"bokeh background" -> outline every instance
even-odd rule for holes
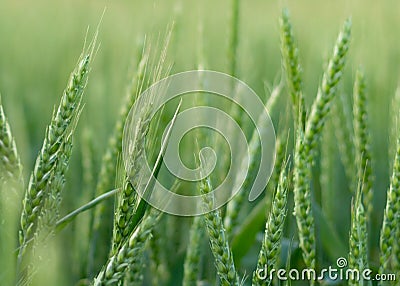
[[[173,63],[172,73],[196,68],[200,42],[203,42],[205,53],[204,68],[228,72],[228,44],[231,1],[192,1],[167,0],[147,1],[98,0],[78,1],[22,0],[18,1],[0,0],[0,94],[23,162],[26,179],[29,174],[42,143],[46,125],[50,122],[53,108],[58,102],[71,72],[83,47],[88,28],[90,37],[99,25],[99,49],[94,60],[84,100],[85,107],[77,130],[73,156],[64,193],[63,209],[65,213],[77,207],[90,196],[90,190],[84,185],[81,142],[87,140],[93,141],[95,160],[100,161],[131,77],[134,73],[137,59],[144,36],[156,42],[160,35],[164,35],[170,23],[176,22],[168,55],[169,61]],[[240,3],[238,62],[238,78],[245,81],[262,97],[266,92],[265,86],[278,82],[282,72],[278,18],[283,7],[289,8],[304,70],[304,85],[306,104],[310,106],[322,77],[322,73],[342,23],[349,16],[353,22],[353,36],[344,79],[340,89],[341,93],[351,94],[356,67],[363,66],[367,80],[375,183],[374,184],[376,209],[372,239],[376,243],[389,177],[389,162],[388,151],[393,143],[388,125],[393,114],[390,105],[399,82],[400,58],[399,17],[400,3],[394,0],[376,1],[367,0],[349,1],[272,1],[251,0]],[[75,256],[67,253],[57,265],[58,271],[49,275],[58,281],[70,286],[77,277]],[[333,188],[339,190],[348,187],[339,160]],[[350,213],[338,214],[337,224],[349,225]],[[339,232],[347,241],[348,227],[341,227]],[[285,108],[273,113],[275,123]],[[66,241],[73,233],[67,230],[63,234]],[[345,209],[350,207],[350,200],[344,203]],[[95,176],[100,164],[95,164]],[[203,26],[202,37],[198,29]],[[85,214],[78,220],[85,220]]]

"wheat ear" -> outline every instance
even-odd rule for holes
[[[354,86],[354,106],[353,110],[354,114],[354,135],[355,155],[358,172],[358,176],[360,179],[364,175],[363,185],[363,202],[367,212],[367,215],[370,215],[372,211],[372,202],[373,196],[372,187],[373,183],[372,164],[371,159],[372,157],[370,147],[370,140],[368,130],[368,125],[366,89],[365,77],[362,71],[358,70],[356,74],[356,78]]]
[[[2,105],[0,95],[0,215],[1,219],[0,230],[0,269],[2,269],[2,284],[7,285],[12,285],[15,277],[14,272],[15,271],[14,264],[10,262],[10,258],[14,256],[14,249],[17,247],[15,239],[15,235],[18,230],[18,219],[20,202],[23,189],[22,167],[17,150],[15,142]]]
[[[314,100],[309,117],[306,122],[305,137],[306,143],[309,147],[308,148],[312,152],[316,150],[318,138],[325,122],[326,116],[330,109],[330,104],[336,93],[338,84],[342,76],[350,41],[351,33],[351,22],[348,18],[345,22],[342,30],[339,35],[335,45],[332,57],[329,61],[327,69],[324,73],[321,86],[318,91],[317,98]]]
[[[368,249],[367,245],[368,241],[367,230],[367,217],[364,208],[362,200],[362,190],[363,184],[359,183],[359,189],[353,202],[352,208],[351,219],[351,226],[349,244],[349,248],[350,248],[348,265],[349,269],[357,269],[361,272],[368,268]],[[369,284],[365,282],[361,276],[359,280],[355,277],[350,277],[354,279],[349,279],[349,285],[364,285],[363,283]]]
[[[306,122],[305,131],[298,130],[295,152],[294,187],[295,213],[299,233],[300,245],[303,251],[303,258],[308,268],[315,269],[315,229],[311,203],[312,199],[310,190],[311,174],[310,170],[317,147],[318,141],[328,113],[330,109],[330,104],[336,92],[337,86],[342,75],[346,56],[349,46],[351,27],[351,20],[346,20],[343,28],[337,39],[334,49],[333,55],[328,64],[327,71],[324,73],[321,87],[319,88],[317,96],[312,106],[310,114]]]
[[[267,277],[266,281],[260,279],[257,274],[257,270],[253,274],[252,285],[256,286],[263,285],[271,285],[273,281],[269,279],[271,269],[273,269],[278,258],[281,245],[281,241],[283,233],[283,229],[287,211],[287,197],[288,193],[286,173],[285,167],[283,167],[280,172],[278,185],[277,186],[272,205],[265,228],[265,232],[260,252],[258,258],[257,269],[264,269],[266,267],[267,271],[266,275]]]
[[[311,173],[309,161],[303,132],[298,128],[295,150],[294,167],[295,165],[294,178],[294,199],[295,203],[294,212],[296,219],[300,244],[304,261],[308,268],[315,269],[316,264],[315,259],[316,255],[315,250],[315,226],[311,203],[312,200],[310,187]]]
[[[398,224],[400,216],[400,138],[398,138],[397,145],[397,151],[395,156],[389,190],[387,193],[386,207],[384,212],[383,223],[381,230],[380,237],[380,273],[385,273],[389,269],[391,258],[398,261],[400,257],[394,257],[392,256],[398,246],[398,241],[395,239],[398,238],[400,228]]]
[[[208,211],[204,216],[206,226],[210,241],[210,245],[214,258],[215,264],[221,285],[226,286],[239,285],[239,278],[234,265],[233,256],[228,241],[224,228],[222,219],[219,210],[210,211],[213,207],[214,202],[211,194],[212,188],[209,178],[200,181],[200,192],[202,195],[204,211]]]
[[[148,59],[148,51],[144,50],[137,66],[137,70],[135,75],[132,79],[125,98],[125,103],[122,105],[119,118],[115,124],[113,132],[109,139],[105,154],[102,159],[100,171],[94,196],[98,197],[113,187],[116,170],[115,168],[118,156],[122,151],[122,140],[124,123],[130,109],[135,102],[143,87]],[[110,238],[112,221],[110,220],[112,208],[110,204],[101,204],[95,207],[92,229],[91,232],[91,238],[89,256],[89,275],[92,275],[93,268],[106,258],[109,250],[98,246],[107,243]]]
[[[2,105],[1,96],[0,97],[0,177],[1,185],[6,185],[6,183],[10,181],[22,183],[22,167],[14,139],[12,135],[11,130]]]
[[[299,55],[299,51],[295,41],[292,26],[290,20],[289,13],[287,9],[283,9],[281,17],[280,22],[281,51],[284,65],[286,72],[286,78],[290,93],[293,107],[293,113],[295,122],[301,122],[301,124],[304,128],[306,117],[306,111],[304,97],[302,91],[302,69],[300,64]]]
[[[157,210],[151,209],[145,216],[142,221],[137,227],[131,235],[128,241],[126,241],[118,251],[112,256],[110,258],[103,268],[99,273],[94,280],[94,286],[117,285],[122,282],[128,268],[131,273],[130,274],[136,277],[141,275],[140,273],[136,273],[136,268],[142,269],[140,265],[146,243],[151,237],[151,231],[158,221],[160,214]]]
[[[41,212],[45,198],[49,195],[48,186],[49,182],[54,179],[57,161],[57,158],[62,152],[61,148],[65,139],[68,135],[69,131],[72,127],[74,118],[78,117],[82,96],[87,82],[90,60],[93,49],[89,53],[81,56],[77,66],[71,76],[68,84],[61,99],[60,105],[57,110],[53,115],[51,122],[46,131],[45,139],[36,161],[23,202],[23,207],[21,217],[20,244],[20,255],[22,255],[28,242],[33,236],[37,227],[38,218]]]

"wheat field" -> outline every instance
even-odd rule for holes
[[[340,1],[318,2],[242,0],[204,1],[68,1],[52,2],[47,0],[14,2],[5,0],[0,5],[0,197],[0,285],[368,285],[400,285],[400,265],[400,42],[397,36],[399,4],[395,1]],[[163,85],[147,98],[140,97],[151,87],[169,76],[192,70],[207,70],[220,72],[243,81],[254,93],[271,120],[252,121],[247,110],[231,101],[195,90],[194,96],[182,95],[167,102],[157,111],[158,98],[170,87]],[[246,154],[228,152],[241,140],[232,128],[219,132],[210,128],[198,128],[186,133],[176,150],[184,165],[191,169],[202,169],[197,181],[178,179],[171,170],[165,152],[181,116],[194,113],[198,105],[223,110],[235,122],[249,145],[241,146]],[[152,175],[174,194],[199,196],[198,205],[201,215],[191,216],[174,215],[157,208],[141,196],[140,190],[151,193],[158,185],[145,177],[143,159],[149,163]],[[264,168],[262,131],[272,133],[269,124],[274,128],[273,169]],[[231,170],[234,175],[228,183],[235,196],[221,206],[214,192]],[[319,278],[280,278],[279,271],[313,269]],[[247,200],[258,175],[269,183],[254,201]],[[369,276],[334,277],[328,270],[331,266],[345,273],[369,271]],[[211,161],[204,147],[212,147],[218,161]],[[214,164],[215,168],[204,176],[205,167]]]

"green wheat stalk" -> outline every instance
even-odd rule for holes
[[[400,247],[397,243],[394,248],[394,252],[393,259],[392,267],[393,271],[396,275],[397,279],[400,277]],[[397,226],[395,234],[395,241],[399,241],[400,239],[400,228],[397,224]]]
[[[278,186],[277,186],[272,205],[265,228],[265,233],[258,259],[257,265],[257,269],[267,269],[267,280],[265,281],[260,279],[257,275],[256,271],[253,272],[253,276],[252,285],[256,286],[261,285],[271,285],[273,281],[269,279],[270,271],[273,269],[278,258],[281,246],[281,241],[283,233],[283,229],[287,211],[287,197],[288,193],[286,173],[285,168],[282,168],[280,172]]]
[[[33,237],[37,228],[38,219],[43,207],[43,204],[49,194],[49,184],[54,178],[56,172],[57,158],[63,154],[61,148],[64,140],[68,135],[75,119],[79,116],[80,105],[85,86],[86,86],[88,76],[90,59],[93,53],[93,49],[95,44],[95,39],[90,48],[88,53],[82,54],[76,67],[70,78],[67,87],[64,92],[59,106],[56,112],[54,112],[51,122],[46,131],[45,139],[41,150],[36,161],[23,202],[21,218],[20,243],[19,254],[19,263],[20,263],[28,243]]]
[[[400,107],[400,84],[399,84],[391,101],[391,108],[390,110],[391,114],[390,119],[391,117],[390,128],[390,134],[389,141],[390,145],[389,150],[389,158],[394,158],[396,153],[396,141],[399,135],[398,126],[399,128],[400,121],[400,117],[399,113]],[[390,168],[394,167],[391,164]]]
[[[326,117],[330,109],[331,102],[336,93],[338,84],[342,76],[350,41],[351,33],[351,20],[347,19],[345,22],[334,47],[333,55],[329,61],[327,69],[324,73],[321,86],[318,91],[317,96],[313,103],[310,113],[306,123],[305,132],[305,143],[309,145],[306,149],[310,149],[310,154],[317,149],[318,138],[324,125]]]
[[[43,261],[42,254],[43,254],[41,249],[48,246],[56,233],[56,227],[59,217],[59,213],[61,202],[61,192],[65,184],[65,175],[68,169],[70,159],[72,152],[72,130],[60,148],[60,154],[57,160],[54,176],[47,187],[49,195],[45,199],[42,210],[38,218],[37,229],[35,233],[32,248],[32,256],[26,268],[25,275],[19,277],[19,285],[24,285],[23,280],[24,278],[30,284],[35,275],[40,269],[41,266],[34,262]]]
[[[201,238],[203,233],[202,230],[202,224],[203,218],[200,216],[196,216],[193,220],[191,228],[190,227],[189,241],[186,252],[186,255],[184,265],[184,274],[182,286],[197,286],[197,282],[199,278],[199,269],[201,254],[201,245],[202,241]]]
[[[394,257],[393,255],[398,244],[397,240],[399,233],[399,228],[400,228],[398,224],[400,216],[400,138],[398,138],[397,145],[397,150],[394,161],[393,166],[393,170],[390,182],[390,186],[387,195],[386,207],[384,212],[383,223],[381,230],[380,237],[380,267],[379,269],[380,273],[386,273],[390,269],[389,266],[392,258],[399,260],[399,257]]]
[[[353,270],[357,269],[361,273],[368,268],[368,249],[367,220],[367,216],[364,210],[362,199],[362,190],[363,184],[360,182],[357,193],[352,205],[351,220],[351,226],[349,242],[349,247],[350,251],[349,253],[348,268]],[[349,282],[348,280],[349,285],[360,285],[360,283],[370,285],[370,281],[368,284],[360,275],[360,279],[356,279],[356,277],[350,277]]]
[[[192,221],[192,224],[190,228],[188,244],[186,248],[186,253],[184,261],[183,277],[182,286],[197,286],[199,277],[199,267],[200,267],[202,235],[204,234],[203,227],[203,218],[200,216],[195,216]],[[198,57],[198,69],[203,70],[205,65],[204,36],[204,31],[202,23],[199,26],[199,34]],[[198,93],[195,98],[195,103],[199,106],[206,105],[204,94]],[[196,136],[199,142],[208,142],[208,141],[201,129],[198,129]]]
[[[13,136],[12,137],[11,129],[6,116],[2,104],[0,95],[0,216],[1,220],[0,227],[0,257],[1,280],[4,285],[12,285],[15,275],[14,263],[10,262],[10,258],[15,257],[14,250],[17,246],[15,239],[15,234],[17,230],[20,202],[24,183],[22,173],[22,166]]]
[[[275,160],[274,169],[270,179],[267,186],[267,190],[271,190],[271,192],[274,192],[279,182],[281,172],[284,165],[287,161],[286,159],[288,152],[288,146],[290,135],[288,124],[289,124],[289,119],[287,115],[286,118],[280,118],[280,122],[283,122],[282,127],[278,132],[275,145]],[[289,183],[291,179],[291,174],[289,174],[287,179]]]
[[[49,183],[47,192],[50,194],[45,198],[42,211],[38,219],[38,227],[37,231],[35,235],[41,236],[41,239],[37,239],[34,241],[40,244],[46,241],[48,237],[55,234],[55,230],[56,224],[60,216],[61,192],[65,184],[65,176],[68,169],[69,163],[70,158],[72,153],[72,131],[60,148],[60,154],[57,161],[55,168],[55,175]]]
[[[311,203],[312,200],[310,187],[311,173],[308,155],[308,151],[303,132],[298,128],[295,150],[294,164],[295,168],[294,177],[294,199],[295,203],[294,212],[296,219],[298,229],[300,244],[302,251],[302,255],[307,268],[311,269],[315,269],[316,264],[315,260],[316,255],[315,251],[315,226]]]
[[[127,176],[124,180],[121,192],[125,195],[120,196],[120,200],[118,203],[118,210],[115,214],[114,226],[112,246],[112,253],[116,252],[124,241],[128,238],[133,230],[133,226],[130,222],[135,214],[139,199],[134,188],[128,177]]]
[[[10,127],[2,105],[1,96],[0,97],[0,176],[1,186],[6,184],[11,181],[18,181],[22,184],[22,165],[19,157],[14,139],[12,135]],[[12,191],[17,191],[16,189]]]
[[[302,90],[303,83],[302,82],[302,69],[300,64],[299,55],[299,51],[297,46],[295,40],[288,10],[284,9],[280,18],[280,28],[281,46],[281,50],[283,62],[286,72],[286,78],[292,102],[294,119],[296,123],[300,121],[303,128],[306,120],[306,113],[305,102]]]
[[[315,231],[314,220],[312,212],[310,187],[311,177],[311,166],[313,162],[319,138],[328,113],[330,109],[330,104],[336,92],[338,84],[342,76],[345,62],[345,57],[348,51],[351,31],[351,20],[346,20],[343,28],[339,35],[335,45],[333,54],[330,60],[326,71],[323,76],[321,87],[319,88],[317,96],[313,103],[310,114],[306,122],[305,131],[298,131],[295,150],[294,188],[295,210],[296,219],[299,232],[300,246],[303,252],[303,258],[308,268],[315,269],[316,264],[315,259]]]
[[[270,209],[272,204],[273,194],[278,186],[281,174],[282,169],[286,163],[287,149],[289,137],[289,133],[285,134],[285,132],[281,131],[277,138],[275,147],[276,149],[276,156],[274,168],[273,172],[267,186],[266,193],[265,201],[266,209]],[[288,181],[287,185],[290,181],[290,177],[286,179]]]
[[[400,160],[398,157],[399,152],[400,144],[397,139],[397,145],[394,141],[399,137],[400,133],[398,132],[398,128],[400,120],[400,116],[398,111],[400,110],[400,86],[398,86],[396,90],[395,94],[392,100],[391,109],[392,113],[391,132],[389,153],[390,157],[388,158],[395,158],[390,167],[393,171],[391,181],[391,185],[394,184],[398,185],[399,177],[399,164]],[[393,246],[392,265],[392,269],[396,276],[398,280],[400,276],[400,247],[398,243]],[[400,241],[400,228],[397,223],[396,228],[394,235],[394,241]],[[397,203],[395,210],[397,210],[397,214],[395,217],[399,218],[400,216],[398,211],[400,207]],[[394,196],[393,194],[389,195],[388,193],[387,204],[389,199]],[[397,176],[397,181],[395,181],[394,176]],[[397,191],[398,195],[400,193]],[[385,215],[384,220],[385,222]],[[381,251],[382,253],[382,246]],[[396,190],[393,191],[396,192]],[[393,201],[396,202],[396,200]],[[382,235],[382,229],[381,232]]]
[[[202,195],[204,211],[209,211],[204,216],[206,226],[210,241],[210,246],[214,257],[214,261],[220,281],[221,285],[226,286],[239,285],[239,278],[234,265],[233,257],[224,228],[222,219],[219,210],[210,211],[213,207],[214,201],[210,194],[212,187],[209,178],[200,181],[200,192]]]
[[[135,122],[135,128],[132,137],[129,141],[129,155],[130,161],[126,171],[126,181],[123,189],[118,198],[114,224],[113,245],[112,253],[115,253],[121,243],[128,238],[134,226],[132,223],[132,219],[138,206],[138,198],[137,194],[134,190],[140,184],[141,178],[140,170],[142,167],[139,160],[144,156],[145,146],[145,136],[149,133],[151,121],[150,115],[157,95],[155,91],[148,99],[135,103],[141,106],[136,106],[138,114],[137,122]],[[166,55],[171,35],[171,30],[167,35],[160,57],[159,61],[154,69],[152,81],[155,82],[159,81],[164,75],[163,73],[166,59]],[[148,138],[148,142],[155,142],[155,140]],[[167,67],[165,75],[169,74],[169,69]]]
[[[149,256],[150,260],[150,271],[152,274],[151,282],[152,280],[152,285],[161,285],[165,284],[168,277],[168,273],[166,268],[167,266],[167,262],[165,256],[165,251],[166,243],[165,245],[166,239],[165,235],[164,228],[163,229],[164,223],[161,227],[160,222],[157,228],[153,228],[152,234],[152,238],[149,242],[149,246],[150,254]]]
[[[354,86],[354,128],[354,134],[355,156],[358,169],[358,177],[361,178],[364,173],[363,190],[363,202],[367,212],[367,215],[370,215],[372,211],[372,201],[373,197],[372,186],[373,184],[371,160],[370,140],[368,131],[367,112],[366,85],[364,73],[358,70],[356,74],[356,78]]]
[[[13,208],[18,209],[18,207],[15,203],[21,193],[23,187],[22,166],[15,142],[11,132],[11,129],[4,111],[0,95],[0,216],[7,219],[6,213],[8,213],[7,208]]]
[[[125,270],[125,274],[123,278],[124,284],[127,285],[134,286],[138,286],[143,285],[144,278],[144,274],[143,271],[146,267],[145,263],[146,263],[145,259],[146,254],[145,252],[148,247],[148,244],[154,239],[152,234],[155,227],[152,227],[151,231],[149,235],[150,239],[148,239],[147,243],[143,244],[141,252],[138,255],[134,262]]]
[[[141,273],[137,273],[137,269],[141,269],[141,260],[142,260],[146,242],[151,238],[151,232],[160,217],[160,213],[154,209],[150,209],[141,222],[130,236],[129,240],[124,243],[117,253],[110,257],[110,258],[96,277],[93,284],[94,286],[117,285],[121,285],[118,283],[122,283],[128,269],[129,269],[131,275],[135,277],[140,277]]]
[[[110,137],[106,151],[102,159],[100,171],[95,193],[96,197],[102,194],[113,187],[113,184],[116,173],[115,164],[116,166],[116,159],[122,151],[122,140],[124,123],[130,109],[135,102],[143,87],[148,60],[148,51],[144,50],[141,55],[141,57],[137,67],[137,72],[133,78],[127,93],[124,104],[122,106],[118,120],[115,124],[112,136]],[[91,232],[91,249],[89,253],[89,274],[93,271],[94,255],[94,249],[99,249],[99,244],[106,243],[104,235],[104,231],[107,231],[104,221],[109,221],[108,214],[109,205],[105,204],[100,204],[95,209],[92,231]],[[102,258],[107,255],[107,251],[102,251],[101,255],[97,253],[96,257]],[[129,187],[128,185],[124,185],[125,187]]]

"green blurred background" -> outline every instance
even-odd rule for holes
[[[175,21],[176,27],[169,54],[174,64],[173,72],[188,70],[196,67],[199,24],[204,26],[204,42],[206,53],[206,68],[227,72],[227,56],[229,28],[230,1],[147,1],[40,1],[1,1],[0,12],[1,59],[0,64],[0,89],[25,165],[30,167],[41,143],[45,127],[50,118],[53,107],[58,101],[71,71],[82,49],[87,28],[93,32],[98,24],[104,9],[106,9],[100,28],[100,47],[94,62],[85,98],[85,109],[80,126],[95,127],[100,146],[104,141],[116,116],[129,79],[132,74],[138,47],[144,35],[156,40],[159,33],[164,34],[168,23]],[[353,21],[353,37],[344,88],[349,90],[355,68],[362,64],[368,79],[371,101],[372,121],[377,126],[387,122],[389,101],[394,92],[399,78],[400,42],[397,31],[400,27],[398,16],[400,4],[396,1],[302,1],[252,1],[243,1],[240,8],[239,67],[238,75],[260,94],[264,92],[263,81],[272,82],[281,71],[278,26],[278,19],[282,6],[290,9],[304,71],[304,78],[307,101],[309,105],[316,92],[326,59],[329,55],[339,29],[345,18],[351,16]],[[374,133],[375,142],[385,140],[384,128],[375,128]]]
[[[83,47],[87,29],[89,28],[89,40],[105,11],[99,30],[99,49],[94,60],[84,100],[85,107],[78,128],[72,161],[65,190],[63,207],[65,212],[75,208],[82,202],[75,197],[90,198],[89,190],[83,188],[82,167],[80,144],[88,133],[94,145],[95,160],[100,161],[131,77],[135,72],[134,68],[144,35],[152,42],[157,42],[158,37],[165,34],[168,24],[176,22],[168,57],[173,64],[172,73],[193,69],[197,66],[199,43],[203,41],[205,52],[205,68],[225,72],[229,70],[227,57],[231,1],[180,1],[176,0],[158,1],[97,1],[0,0],[0,91],[5,109],[23,161],[25,174],[27,179],[42,142],[46,126],[49,122],[54,106],[58,103],[70,73]],[[356,68],[362,65],[367,76],[372,144],[374,159],[376,205],[375,234],[380,220],[389,178],[389,167],[388,150],[393,141],[389,138],[390,104],[399,81],[400,41],[398,34],[400,27],[400,2],[394,0],[376,1],[367,0],[349,1],[272,1],[250,0],[241,2],[240,7],[238,62],[238,77],[246,82],[263,98],[265,92],[264,83],[275,83],[282,73],[278,20],[283,7],[289,8],[304,70],[304,86],[307,106],[311,104],[321,80],[323,70],[341,25],[348,16],[353,20],[353,37],[344,80],[341,86],[343,92],[350,94]],[[334,188],[346,188],[343,172],[339,169]],[[66,269],[64,277],[73,277],[73,269],[68,262],[74,261],[72,256],[65,261]],[[203,39],[199,33],[199,26],[203,26]],[[273,117],[279,118],[279,110]],[[349,233],[345,227],[341,232]],[[65,278],[67,286],[71,281]],[[346,212],[347,223],[350,215]],[[100,164],[95,164],[96,172]]]

